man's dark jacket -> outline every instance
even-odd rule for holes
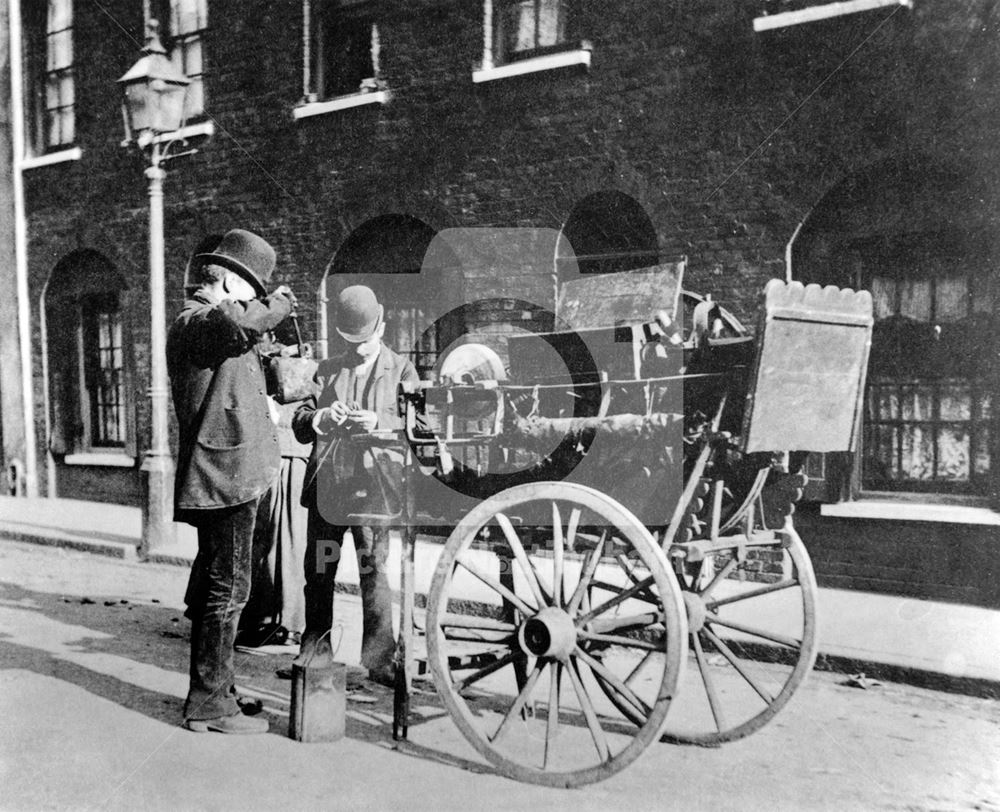
[[[201,292],[187,300],[169,332],[167,345],[168,367],[179,428],[179,451],[175,487],[175,521],[196,521],[199,511],[243,504],[263,494],[279,472],[280,458],[276,428],[269,414],[262,363],[256,347],[262,333],[277,326],[291,311],[291,300],[282,294],[248,302],[216,301]]]
[[[362,480],[371,476],[379,476],[386,487],[394,488],[392,480],[397,479],[402,461],[402,454],[383,450],[375,461],[361,444],[350,441],[346,428],[339,428],[318,437],[311,424],[316,411],[330,406],[336,401],[350,403],[356,383],[354,369],[359,360],[352,354],[341,354],[320,362],[315,377],[317,395],[303,402],[296,411],[291,424],[297,439],[303,443],[315,443],[307,465],[302,501],[303,506],[315,509],[318,502],[322,503],[324,518],[333,523],[346,523],[345,515],[351,511],[349,486],[363,468]],[[371,382],[363,385],[363,393],[357,402],[360,407],[374,412],[378,415],[377,431],[403,429],[404,422],[398,411],[397,391],[401,382],[418,382],[419,377],[412,363],[383,344],[370,374]]]

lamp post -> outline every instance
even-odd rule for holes
[[[146,41],[139,60],[118,81],[123,90],[123,114],[125,125],[125,144],[134,143],[148,156],[149,165],[145,171],[149,198],[150,384],[148,391],[151,420],[150,448],[145,451],[141,469],[145,475],[141,553],[145,558],[169,548],[175,540],[175,529],[172,519],[174,465],[168,442],[168,384],[166,360],[165,288],[163,217],[163,164],[172,157],[169,148],[178,141],[166,134],[177,133],[183,125],[186,90],[191,81],[173,65],[160,41],[157,22],[152,20],[148,23]]]

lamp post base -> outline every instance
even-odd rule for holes
[[[147,453],[141,468],[144,473],[145,496],[143,504],[142,527],[142,535],[139,553],[140,559],[146,559],[156,554],[166,552],[174,547],[176,540],[176,529],[173,519],[173,500],[174,464],[169,455],[162,456],[151,453]]]

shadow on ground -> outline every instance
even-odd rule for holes
[[[179,610],[156,603],[129,601],[108,594],[61,595],[29,590],[8,582],[0,582],[0,610],[16,620],[0,633],[0,670],[21,669],[62,680],[156,721],[173,726],[180,725],[187,680],[190,625]],[[348,699],[346,734],[349,738],[395,749],[404,754],[478,772],[489,771],[485,765],[411,741],[392,741],[393,690],[363,681],[366,672],[358,666],[348,666],[348,686],[360,686],[370,701],[362,703]],[[284,653],[236,651],[237,685],[245,695],[261,699],[271,725],[271,735],[287,736],[291,681],[277,674],[290,668],[294,646]],[[417,680],[413,703],[420,706],[410,719],[411,734],[422,725],[447,715],[429,681]]]

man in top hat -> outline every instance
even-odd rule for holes
[[[388,550],[388,528],[379,524],[374,516],[394,513],[402,459],[401,454],[383,449],[377,452],[352,439],[352,435],[379,430],[398,430],[404,426],[397,409],[397,390],[401,382],[419,380],[413,364],[382,343],[384,331],[383,309],[370,288],[356,284],[341,291],[336,303],[334,328],[347,345],[345,351],[321,362],[316,374],[317,395],[298,407],[292,425],[299,442],[315,443],[308,463],[302,503],[309,509],[305,569],[306,624],[299,659],[302,664],[331,656],[329,634],[332,624],[334,582],[344,535],[350,528],[358,560],[363,609],[362,665],[369,670],[369,678],[382,684],[392,684],[395,646],[392,618],[391,593],[385,569]],[[363,523],[357,515],[366,513],[374,519]]]
[[[198,529],[198,556],[187,595],[192,622],[190,684],[183,713],[189,730],[246,733],[266,732],[268,724],[265,718],[243,714],[236,700],[233,646],[239,617],[250,590],[252,543],[259,504],[277,475],[280,463],[277,434],[265,392],[265,379],[257,344],[260,334],[277,326],[292,310],[295,298],[284,285],[268,296],[265,286],[275,267],[275,250],[260,236],[237,228],[226,233],[213,251],[196,255],[188,282],[194,289],[168,333],[167,352],[173,399],[179,425],[179,450],[175,486],[175,520],[191,523]]]

